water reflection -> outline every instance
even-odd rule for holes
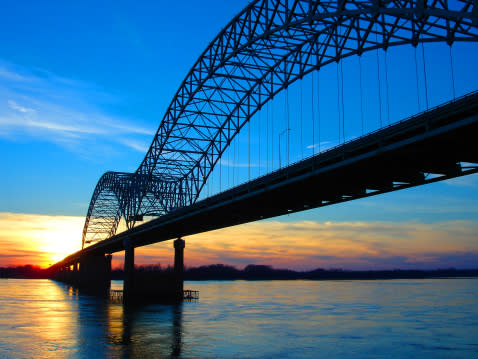
[[[78,298],[79,294],[79,289],[75,287],[71,286],[69,286],[68,291],[68,295],[69,297],[73,297]]]
[[[180,357],[182,340],[182,304],[172,305],[153,304],[129,306],[123,306],[122,304],[110,303],[107,299],[84,295],[80,294],[76,299],[79,304],[78,311],[78,344],[81,348],[82,354],[88,357],[96,357],[100,356],[107,357],[130,358],[159,357]]]
[[[77,310],[78,304],[69,300],[68,291],[61,285],[45,280],[26,280],[11,279],[7,280],[0,280],[0,358],[23,357],[41,358],[56,357],[66,357],[74,351],[76,335],[75,330],[77,326]],[[19,355],[12,355],[12,353],[22,353]]]
[[[121,304],[110,303],[106,298],[86,294],[70,286],[47,280],[7,280],[1,279],[0,286],[0,358],[32,357],[39,358],[65,357],[76,358],[110,358],[179,357],[182,352],[182,321],[183,309],[182,305],[149,305],[125,307]]]
[[[0,358],[178,358],[272,358],[285,357],[318,358],[363,358],[386,357],[391,359],[436,357],[477,358],[478,350],[476,335],[478,324],[478,279],[366,281],[338,281],[194,282],[194,288],[201,291],[201,301],[179,305],[146,305],[126,308],[95,296],[90,296],[54,282],[39,280],[0,280]]]
[[[182,337],[182,306],[180,305],[175,305],[173,311],[173,343],[171,355],[174,357],[178,357],[181,355]]]

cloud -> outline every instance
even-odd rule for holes
[[[323,141],[319,143],[310,144],[312,145],[307,145],[306,148],[309,149],[321,148],[323,149],[331,147],[331,141]]]
[[[388,212],[398,215],[407,214],[412,214],[418,217],[422,215],[433,215],[434,218],[439,218],[444,215],[460,214],[465,213],[472,215],[478,214],[478,207],[474,198],[468,197],[453,197],[446,187],[449,180],[440,183],[423,186],[421,192],[417,191],[407,191],[409,190],[400,191],[400,195],[393,193],[374,197],[366,201],[361,202],[361,206],[363,206],[365,211],[369,210],[373,211],[385,205]],[[436,186],[436,192],[430,197],[430,192],[426,191],[432,186]],[[391,196],[395,198],[395,202],[390,200]],[[478,176],[472,175],[473,178],[478,179]]]
[[[457,177],[446,181],[445,183],[450,186],[458,187],[462,187],[477,188],[478,186],[478,176],[466,176],[462,177]],[[476,167],[476,164],[472,166]]]
[[[124,139],[126,140],[122,140],[122,142],[124,145],[137,151],[145,154],[148,151],[149,147],[150,144],[147,142],[143,142],[132,140]]]
[[[29,79],[15,72],[7,70],[5,67],[1,66],[0,67],[0,78],[2,78],[4,80],[19,82],[24,82],[29,81]]]
[[[226,167],[245,168],[250,168],[263,167],[265,166],[260,166],[259,164],[251,162],[252,163],[244,163],[236,162],[232,162],[226,159],[222,158],[218,164],[219,166],[219,164]]]
[[[431,268],[448,267],[464,268],[477,267],[473,260],[478,254],[478,225],[470,221],[452,221],[429,224],[414,222],[329,222],[302,221],[292,222],[262,221],[191,236],[186,238],[186,265],[191,266],[219,263],[230,264],[241,267],[254,263],[267,264],[277,267],[297,269],[331,268],[360,269]],[[159,262],[163,265],[172,264],[173,254],[172,244],[168,242],[141,248],[137,255],[137,263],[154,264]],[[119,257],[117,262],[120,266],[123,258]]]
[[[26,69],[0,60],[0,100],[0,119],[0,136],[11,141],[22,140],[38,140],[52,142],[70,151],[83,153],[85,149],[89,151],[97,147],[99,143],[113,143],[117,148],[117,144],[132,148],[131,143],[143,143],[152,141],[155,129],[136,119],[132,119],[106,113],[101,110],[102,105],[121,102],[121,100],[99,89],[95,85],[73,79],[64,78],[42,69]]]
[[[302,270],[321,268],[367,269],[458,268],[477,268],[478,258],[478,225],[471,221],[452,221],[430,224],[414,222],[333,222],[299,221],[294,222],[262,221],[186,237],[185,261],[188,267],[220,263],[234,265],[241,268],[249,264],[267,264],[275,267]],[[0,266],[15,264],[30,264],[46,266],[80,249],[84,217],[35,215],[28,214],[0,213],[0,244],[2,251]],[[174,254],[172,240],[135,249],[135,264],[160,264],[164,266],[172,265]],[[113,267],[122,267],[124,255],[121,251],[113,256]]]
[[[402,256],[392,256],[380,258],[374,257],[361,257],[357,259],[357,263],[362,267],[372,269],[376,268],[403,269],[414,269],[419,268],[430,269],[461,268],[476,268],[478,261],[478,252],[465,252],[467,251],[444,253],[436,253],[432,252],[420,255]]]
[[[14,110],[16,110],[22,113],[33,112],[34,112],[34,110],[20,106],[14,101],[12,100],[8,100],[8,105]]]

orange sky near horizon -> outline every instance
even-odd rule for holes
[[[478,225],[472,221],[452,221],[429,224],[411,221],[401,222],[343,222],[291,221],[267,220],[186,237],[185,264],[189,267],[220,263],[232,265],[241,268],[249,264],[265,264],[280,268],[307,270],[318,268],[375,269],[458,267],[467,268],[476,267],[478,248]],[[80,249],[84,217],[74,216],[58,216],[27,214],[0,213],[0,242],[2,246],[0,257],[0,267],[30,264],[46,267]],[[174,254],[172,240],[135,249],[135,264],[140,265],[151,264],[172,265]],[[113,269],[123,265],[123,252],[113,254]]]

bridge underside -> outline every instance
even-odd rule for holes
[[[83,256],[117,252],[123,250],[125,240],[136,247],[221,228],[379,194],[478,172],[478,148],[475,143],[478,132],[478,92],[352,141],[199,202],[122,233],[78,252],[55,264],[60,267],[74,262]]]

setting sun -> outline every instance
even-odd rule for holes
[[[4,244],[4,253],[7,259],[6,264],[13,265],[36,264],[42,267],[46,267],[60,260],[81,248],[81,232],[83,225],[84,218],[71,216],[55,216],[7,213],[0,213],[0,238]]]
[[[63,222],[54,220],[52,223],[48,223],[52,227],[47,228],[40,233],[39,237],[41,241],[38,249],[43,252],[50,258],[50,263],[54,263],[59,261],[68,255],[80,249],[81,244],[80,240],[81,228],[78,232],[77,226],[73,226],[68,220]]]

